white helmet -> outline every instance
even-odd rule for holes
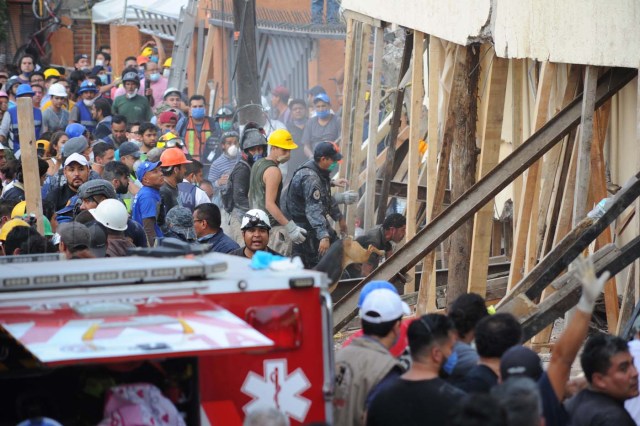
[[[250,210],[243,216],[241,224],[241,230],[256,227],[263,228],[269,230],[271,229],[270,221],[267,215],[263,210],[257,209]]]
[[[48,95],[50,96],[67,97],[67,92],[65,87],[60,83],[54,83],[49,87],[48,91]]]
[[[125,231],[127,228],[128,214],[125,205],[121,202],[115,199],[106,199],[99,204],[95,209],[90,209],[89,211],[98,222],[107,228],[118,231]]]

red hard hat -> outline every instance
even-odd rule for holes
[[[184,153],[181,149],[177,148],[169,148],[164,151],[161,156],[160,159],[162,167],[168,167],[192,163],[186,157]]]

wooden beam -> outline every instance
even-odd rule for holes
[[[623,297],[618,320],[617,327],[615,333],[616,335],[620,335],[622,331],[622,327],[631,320],[631,316],[634,306],[634,292],[635,264],[631,264],[628,272],[623,291]]]
[[[360,289],[369,281],[379,279],[394,281],[401,279],[399,275],[411,268],[439,245],[443,241],[462,223],[477,212],[482,206],[506,187],[521,173],[564,137],[580,121],[580,99],[576,99],[565,108],[483,178],[462,197],[454,202],[441,214],[419,231],[413,239],[402,247],[347,294],[340,304],[334,305],[334,329],[339,330],[357,314],[357,302]],[[597,105],[599,106],[624,87],[637,76],[637,70],[613,68],[602,77],[597,89]]]
[[[18,129],[20,136],[20,160],[22,164],[26,205],[26,212],[29,214],[35,214],[37,221],[37,229],[40,234],[44,236],[44,224],[42,218],[43,212],[39,170],[36,139],[34,121],[33,105],[31,97],[21,97],[16,100],[18,117]]]
[[[366,168],[365,169],[366,179],[365,190],[364,229],[370,229],[375,225],[375,221],[374,217],[375,213],[375,197],[376,175],[378,169],[375,165],[378,142],[379,120],[379,113],[369,114],[369,119]],[[371,71],[372,75],[370,106],[370,111],[378,112],[381,95],[381,83],[382,71],[381,73],[384,45],[384,30],[380,27],[376,27],[374,31],[373,66]],[[390,121],[390,114],[388,118]]]
[[[347,18],[345,54],[345,69],[343,87],[343,106],[341,128],[341,140],[340,145],[341,151],[346,152],[350,138],[351,125],[352,121],[352,109],[354,93],[353,88],[353,84],[355,68],[355,41],[356,23],[355,19]],[[348,157],[340,167],[339,174],[345,178],[349,178],[348,173]]]
[[[207,32],[207,36],[204,47],[204,55],[202,61],[202,65],[199,74],[197,89],[196,93],[201,94],[209,93],[206,90],[207,86],[207,82],[209,78],[209,72],[212,60],[214,47],[214,43],[215,27],[209,23]],[[209,102],[213,102],[213,99],[209,99]]]
[[[422,114],[424,95],[425,97],[423,80],[424,72],[423,60],[424,54],[424,44],[425,34],[414,30],[414,34],[411,91],[411,103],[409,125],[409,141],[408,162],[407,197],[407,203],[406,218],[407,220],[405,241],[409,241],[416,234],[416,221],[418,205],[418,178],[420,163],[419,143],[422,136],[420,133],[420,121]],[[405,293],[416,291],[415,278],[413,270],[409,272],[410,279],[405,285]]]
[[[343,12],[344,16],[349,20],[353,20],[362,22],[376,28],[382,29],[382,21],[380,20],[352,10],[346,9]]]
[[[511,120],[512,119],[511,139],[513,150],[517,149],[523,143],[523,90],[525,89],[523,77],[525,74],[524,63],[525,59],[510,59],[511,68],[510,73],[511,78],[512,110]],[[520,205],[520,198],[522,183],[522,177],[517,177],[513,183],[513,204],[514,218],[513,223],[514,227],[513,232],[517,224],[518,213]]]
[[[485,93],[481,95],[481,107],[479,116],[483,117],[478,129],[480,134],[481,144],[478,177],[482,178],[498,164],[501,140],[502,124],[509,62],[505,59],[499,58],[494,53],[484,55],[483,64],[488,70],[486,84],[481,84]],[[492,240],[492,230],[494,223],[494,200],[493,199],[477,212],[475,216],[471,252],[468,286],[468,292],[473,292],[485,297],[486,293],[486,281],[489,252]],[[499,247],[500,242],[494,239],[493,243]],[[490,70],[487,68],[490,63]]]

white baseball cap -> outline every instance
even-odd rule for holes
[[[78,153],[73,153],[66,159],[64,163],[64,168],[73,162],[76,162],[84,166],[89,166],[89,163],[85,156],[82,155]]]
[[[360,311],[360,315],[361,319],[367,322],[377,324],[391,321],[399,319],[402,315],[409,315],[411,311],[408,305],[402,301],[398,294],[386,288],[380,288],[372,291],[367,295],[362,304]]]

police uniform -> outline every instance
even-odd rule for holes
[[[293,244],[292,256],[300,256],[306,268],[313,268],[319,261],[321,257],[318,252],[318,247],[321,239],[328,237],[331,243],[337,240],[338,236],[327,220],[327,214],[336,222],[343,218],[337,204],[331,194],[330,171],[321,169],[314,160],[309,160],[297,169],[292,178],[286,198],[286,206],[287,215],[298,225],[307,230],[307,238],[302,244]]]

